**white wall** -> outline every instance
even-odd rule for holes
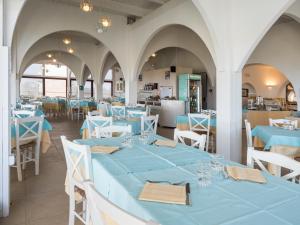
[[[254,63],[260,63],[270,65],[274,67],[284,74],[294,87],[297,96],[300,96],[300,78],[299,74],[300,68],[300,24],[295,21],[291,21],[293,22],[279,24],[274,26],[266,35],[257,47],[251,56],[248,62],[249,64]],[[298,108],[300,104],[298,97]]]
[[[247,65],[243,71],[243,84],[247,83],[252,85],[255,89],[256,93],[256,96],[260,96],[270,98],[284,98],[286,97],[285,88],[286,84],[289,82],[285,76],[279,71],[275,68],[271,66],[265,65]]]
[[[138,81],[138,90],[139,90],[143,89],[145,84],[150,83],[158,83],[159,87],[158,86],[158,90],[160,86],[169,86],[173,88],[173,97],[174,95],[177,99],[177,77],[179,74],[188,73],[192,73],[193,69],[191,68],[177,67],[176,69],[176,73],[171,73],[170,76],[170,80],[165,80],[165,72],[170,70],[169,66],[168,68],[165,68],[153,70],[144,71],[142,74],[143,75],[143,79],[142,81]]]

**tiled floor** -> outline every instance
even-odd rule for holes
[[[79,131],[82,121],[73,121],[63,119],[59,120],[50,120],[54,130],[51,133],[52,146],[47,153],[41,156],[40,165],[40,176],[34,176],[34,167],[31,165],[23,172],[24,176],[23,182],[17,182],[16,173],[15,167],[11,169],[11,199],[12,203],[10,216],[7,218],[0,218],[0,225],[68,225],[68,198],[64,191],[64,182],[66,171],[64,155],[60,139],[61,134],[67,136],[67,138],[72,140],[80,137]],[[158,128],[158,133],[163,136],[170,138],[173,138],[173,129],[162,128]]]

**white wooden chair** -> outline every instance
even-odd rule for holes
[[[120,136],[122,136],[133,133],[132,132],[132,126],[130,125],[125,126],[111,125],[112,126],[100,127],[99,126],[95,128],[96,134],[96,138],[109,138],[113,137],[113,133],[117,133],[119,137]]]
[[[36,110],[37,108],[37,106],[33,104],[22,104],[21,107],[21,109],[26,110]]]
[[[111,112],[113,117],[117,117],[124,118],[126,117],[126,107],[124,106],[111,106]]]
[[[84,117],[84,113],[81,107],[80,106],[80,100],[77,100],[72,103],[71,112],[71,120],[74,120],[74,117],[78,119],[76,120],[81,120],[79,119]]]
[[[210,114],[193,114],[189,113],[188,115],[189,121],[189,126],[191,131],[197,132],[206,133],[206,139],[207,137],[205,150],[208,151],[209,140],[210,132],[210,121],[211,117]]]
[[[15,149],[16,153],[16,164],[17,165],[13,166],[17,168],[18,181],[22,181],[22,166],[24,170],[27,163],[31,162],[35,162],[35,175],[39,175],[39,167],[40,149],[40,145],[42,133],[42,128],[44,119],[44,115],[40,117],[33,117],[19,118],[15,118],[15,124],[16,138],[15,136],[16,145]],[[28,149],[32,149],[31,153]]]
[[[154,115],[156,116],[145,116],[141,117],[141,132],[150,132],[155,134],[157,133],[157,129],[158,123],[159,115]]]
[[[89,182],[85,182],[85,186],[87,198],[88,206],[90,213],[90,224],[97,225],[112,225],[110,224],[117,225],[159,225],[152,221],[146,221],[142,219],[136,217],[130,214],[119,207],[108,200],[95,189],[94,185]]]
[[[112,124],[112,117],[94,116],[90,116],[89,114],[86,118],[87,120],[88,130],[89,138],[95,137],[95,128],[98,127],[102,127],[111,126]]]
[[[141,118],[139,117],[147,116],[147,112],[139,111],[129,110],[127,111],[128,117],[132,118],[137,117]]]
[[[160,114],[161,106],[151,105],[147,105],[146,110],[147,114],[150,115],[155,115]]]
[[[176,128],[174,132],[174,141],[179,142],[186,145],[185,139],[187,139],[191,140],[191,146],[199,148],[199,149],[204,151],[206,142],[206,135],[204,134],[201,135],[196,133],[192,131],[184,130],[180,130]]]
[[[249,123],[248,120],[243,121],[245,122],[246,135],[247,141],[247,147],[253,147],[253,144],[252,133],[250,121]]]
[[[35,115],[35,111],[25,110],[16,110],[12,111],[13,116],[16,118],[21,118],[30,117],[34,117]]]
[[[298,126],[298,120],[281,119],[275,119],[269,118],[269,125],[272,126],[279,127],[284,124],[285,125],[293,125],[294,128],[297,128]]]
[[[106,102],[100,101],[102,102],[98,103],[97,107],[99,111],[100,110],[102,112],[103,116],[106,116],[111,115],[111,104],[110,104]]]
[[[247,150],[247,165],[253,168],[255,163],[258,165],[260,169],[266,172],[269,172],[263,164],[263,162],[270,163],[280,167],[281,168],[285,168],[290,170],[290,173],[286,174],[287,175],[282,176],[282,178],[287,180],[291,180],[296,183],[296,179],[300,174],[300,162],[297,161],[284,155],[278,153],[255,150],[253,147],[248,147]],[[299,184],[299,180],[298,178],[298,182]]]
[[[61,136],[61,140],[63,145],[66,161],[67,167],[67,178],[66,182],[68,187],[69,201],[69,225],[75,225],[75,218],[79,219],[83,224],[88,225],[89,213],[84,196],[87,193],[84,185],[84,181],[89,180],[93,180],[91,168],[91,154],[90,147],[83,145],[79,145],[67,140],[65,136]],[[76,209],[76,205],[82,203],[82,210],[80,213]],[[81,196],[81,201],[78,201],[77,195]]]

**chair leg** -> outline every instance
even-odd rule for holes
[[[74,190],[74,186],[70,188],[69,199],[69,225],[75,225],[75,213],[74,215],[75,209],[75,205],[76,205],[75,201]]]
[[[35,175],[39,175],[39,166],[40,150],[40,144],[35,144]]]
[[[17,169],[18,181],[21,182],[22,180],[22,175],[21,160],[21,156],[20,149],[17,148],[16,163]]]

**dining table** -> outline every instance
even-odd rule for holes
[[[42,154],[43,153],[47,153],[47,152],[51,145],[51,140],[49,132],[52,131],[52,126],[47,119],[44,118],[44,120],[42,128],[41,147],[40,146]],[[16,127],[14,122],[14,118],[12,118],[11,123],[11,146],[12,148],[16,147]],[[40,110],[36,110],[35,112],[35,116],[42,116],[45,114]],[[19,131],[21,136],[26,131],[24,127],[20,126]],[[37,127],[33,128],[37,131]]]
[[[254,136],[254,146],[259,147],[263,146],[265,151],[269,151],[285,155],[289,157],[294,158],[300,157],[300,129],[289,130],[282,127],[270,126],[262,126],[260,125],[255,127],[252,131],[252,136]],[[280,168],[270,164],[269,169],[272,173],[277,175],[281,174]]]
[[[299,210],[300,206],[300,185],[282,179],[265,172],[261,172],[267,182],[263,184],[246,181],[237,181],[219,174],[212,173],[212,183],[206,187],[200,187],[197,173],[200,163],[211,163],[212,156],[208,153],[189,146],[177,143],[175,148],[158,146],[140,141],[137,135],[130,146],[123,146],[124,141],[122,137],[99,139],[83,139],[75,140],[74,143],[91,146],[121,146],[120,150],[111,154],[91,153],[91,169],[95,186],[97,190],[110,201],[132,214],[146,220],[151,220],[163,225],[281,225],[298,225],[300,220]],[[138,200],[145,183],[149,181],[184,182],[190,184],[189,205],[181,205]],[[244,166],[234,162],[222,160],[224,165]],[[158,135],[150,138],[158,139],[165,139]]]
[[[103,115],[106,116],[112,116],[111,107],[111,105],[109,104],[98,103],[97,106],[97,110],[103,112]],[[146,112],[144,111],[146,111],[146,107],[135,107],[125,106],[125,114],[128,115],[128,111]]]

